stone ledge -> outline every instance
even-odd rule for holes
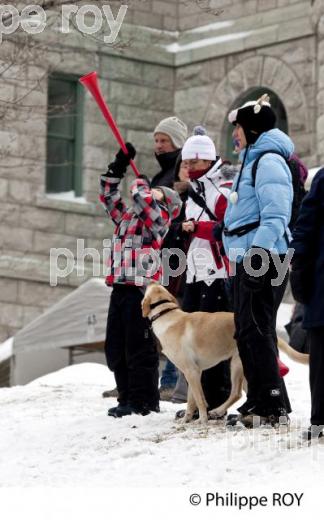
[[[41,255],[29,255],[27,258],[25,255],[19,256],[15,252],[0,256],[0,277],[14,280],[38,282],[50,284],[50,261],[49,256]],[[57,285],[62,287],[77,287],[89,278],[94,277],[92,262],[85,262],[84,271],[84,275],[78,276],[76,272],[76,261],[74,261],[74,270],[64,278],[57,276]],[[94,264],[99,272],[100,269],[100,275],[104,274],[104,266],[101,264]],[[64,269],[66,265],[66,261],[60,261],[59,258],[58,263],[59,269]]]
[[[102,216],[102,210],[100,206],[89,202],[81,203],[68,200],[53,199],[45,196],[46,195],[39,195],[36,200],[36,206],[38,207],[57,210],[66,212],[71,213],[80,214],[84,214],[92,216]]]

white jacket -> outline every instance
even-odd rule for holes
[[[227,273],[223,258],[220,253],[218,245],[213,241],[206,239],[193,236],[187,255],[187,283],[193,283],[199,281],[204,281],[207,285],[211,285],[216,278],[227,278]],[[218,160],[214,166],[204,175],[197,180],[189,181],[192,187],[205,201],[208,208],[215,216],[219,222],[221,222],[227,205],[227,200],[231,190],[232,182],[224,174],[221,167],[222,161]],[[186,207],[186,219],[201,222],[210,222],[211,220],[207,213],[189,196]]]

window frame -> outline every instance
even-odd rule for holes
[[[73,159],[72,182],[72,186],[71,191],[74,191],[76,197],[81,197],[83,194],[83,150],[84,128],[84,90],[82,86],[79,82],[79,76],[72,74],[67,74],[55,71],[48,76],[48,81],[47,90],[49,103],[49,96],[50,80],[57,80],[66,81],[75,85],[75,103],[76,109],[74,119],[75,124],[73,137],[69,138],[67,135],[51,133],[49,131],[49,114],[47,114],[47,144],[46,167],[46,182],[45,189],[46,193],[60,193],[60,191],[52,192],[48,191],[48,181],[49,177],[48,160],[48,148],[49,138],[55,138],[73,141]]]

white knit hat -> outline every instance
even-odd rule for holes
[[[162,133],[168,135],[171,139],[175,147],[178,149],[182,148],[186,139],[188,134],[188,130],[186,124],[178,118],[174,116],[161,120],[154,130],[154,135],[157,133]]]
[[[202,126],[198,126],[194,128],[194,135],[188,138],[183,147],[182,152],[182,160],[199,159],[215,161],[216,159],[216,149],[214,144],[211,138],[206,135],[206,131]]]

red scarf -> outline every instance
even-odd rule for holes
[[[203,176],[205,174],[210,170],[210,167],[208,167],[208,168],[200,170],[193,171],[189,170],[189,176],[190,180],[196,180]]]

